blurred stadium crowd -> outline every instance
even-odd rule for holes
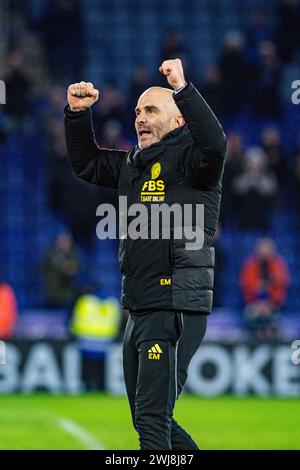
[[[216,236],[217,267],[216,271],[214,307],[221,331],[249,331],[268,339],[300,330],[298,311],[300,306],[300,110],[291,101],[292,81],[300,78],[300,2],[296,0],[210,0],[143,1],[139,0],[29,0],[25,2],[7,0],[0,3],[0,38],[1,78],[6,84],[6,105],[0,106],[0,154],[2,171],[0,177],[1,218],[0,225],[0,305],[3,311],[11,312],[11,321],[2,326],[2,336],[9,335],[17,313],[45,310],[71,312],[78,297],[87,293],[102,298],[120,298],[120,277],[117,259],[118,240],[96,240],[96,207],[103,202],[117,203],[115,192],[91,186],[74,178],[67,159],[63,123],[63,109],[66,103],[66,86],[81,80],[91,81],[100,89],[101,99],[93,108],[95,135],[101,147],[128,149],[136,143],[134,128],[134,109],[138,96],[152,84],[167,86],[157,70],[162,60],[179,57],[183,60],[187,78],[196,85],[219,118],[228,136],[228,153],[223,182],[223,196],[219,227]]]

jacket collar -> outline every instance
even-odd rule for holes
[[[143,150],[140,149],[138,145],[134,146],[128,153],[127,162],[133,166],[144,169],[150,164],[152,160],[157,159],[168,147],[173,145],[177,145],[181,143],[185,143],[192,139],[190,133],[186,124],[185,125],[175,129],[170,132],[163,137],[160,141],[155,143]]]

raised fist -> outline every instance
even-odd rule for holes
[[[163,62],[159,68],[159,71],[166,76],[168,82],[171,87],[175,90],[176,90],[182,87],[186,84],[181,60],[177,58],[178,59],[167,60]]]
[[[81,81],[80,83],[71,84],[68,88],[67,93],[67,98],[69,106],[71,111],[82,111],[90,107],[98,100],[99,96],[99,90],[95,89],[92,83],[88,82]]]

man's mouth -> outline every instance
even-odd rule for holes
[[[144,137],[151,134],[151,131],[148,129],[139,129],[139,135],[140,137]]]

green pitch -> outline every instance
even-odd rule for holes
[[[137,435],[132,426],[127,399],[123,397],[113,397],[103,394],[88,394],[74,397],[66,396],[52,396],[44,394],[0,396],[0,449],[86,449],[101,448],[119,450],[126,449],[131,450],[138,449]],[[175,419],[191,433],[202,449],[300,449],[300,435],[299,431],[300,415],[300,403],[298,399],[260,398],[236,398],[232,397],[206,398],[193,397],[185,395],[178,400],[175,412]]]

